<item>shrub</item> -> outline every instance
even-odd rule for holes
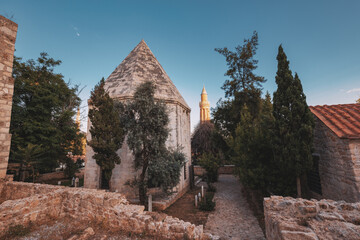
[[[214,194],[213,192],[207,192],[205,195],[205,199],[202,200],[199,205],[199,209],[203,211],[213,211],[215,207],[216,203],[213,201],[212,201]]]

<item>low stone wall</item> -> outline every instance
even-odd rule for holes
[[[232,174],[234,173],[235,165],[225,165],[223,166],[222,166],[218,169],[218,173],[221,174]],[[206,170],[200,166],[198,165],[194,165],[194,175],[197,176],[203,176],[206,172]]]
[[[43,182],[51,180],[60,180],[66,178],[67,178],[64,172],[62,171],[58,172],[55,172],[42,174],[35,180],[38,182]],[[84,176],[85,168],[83,168],[78,171],[80,172],[75,173],[76,177],[80,178],[84,178]]]
[[[339,239],[356,240],[360,239],[360,202],[356,203],[347,203],[343,201],[338,202],[331,200],[306,200],[300,198],[296,199],[289,197],[271,196],[273,197],[264,199],[264,208],[266,231],[266,237],[268,240],[289,239],[298,240],[307,239],[311,240],[326,239]]]
[[[204,239],[203,226],[199,226],[162,214],[144,211],[144,207],[137,205],[131,205],[122,194],[90,189],[76,188],[16,182],[4,182],[3,180],[0,184],[1,196],[4,200],[0,206],[0,238],[11,225],[21,225],[26,226],[31,223],[39,225],[51,220],[61,219],[67,217],[73,218],[77,221],[88,223],[90,221],[103,224],[113,231],[118,231],[144,234],[161,239]]]

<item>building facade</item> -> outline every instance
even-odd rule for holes
[[[140,84],[146,81],[151,81],[156,85],[155,96],[156,99],[160,99],[165,102],[169,116],[170,121],[168,127],[170,131],[169,137],[166,143],[168,147],[176,148],[177,146],[181,146],[187,160],[186,164],[182,170],[180,182],[175,190],[179,193],[183,193],[190,184],[188,168],[191,164],[190,129],[190,108],[151,51],[143,39],[110,75],[105,82],[105,88],[108,92],[111,98],[121,101],[131,100],[136,89]],[[125,141],[118,153],[121,159],[121,164],[117,165],[113,170],[110,182],[110,190],[120,192],[124,194],[129,198],[136,198],[138,193],[137,189],[131,184],[139,174],[134,168],[134,157]],[[85,187],[90,188],[100,188],[100,169],[93,157],[94,153],[90,146],[86,146],[86,153],[85,182]],[[88,119],[87,141],[91,141],[91,135],[89,131],[91,123]]]
[[[340,105],[320,106],[310,107],[315,119],[314,138],[314,152],[313,156],[314,162],[314,171],[308,179],[308,184],[310,189],[315,197],[337,200],[344,200],[348,202],[360,201],[360,104],[338,104]]]
[[[12,106],[12,100],[14,88],[14,80],[12,76],[12,72],[15,44],[17,33],[18,25],[10,20],[0,15],[0,179],[5,178],[7,170],[10,149],[11,139],[11,134],[9,133],[11,116]]]

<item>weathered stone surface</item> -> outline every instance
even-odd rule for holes
[[[165,102],[169,116],[169,135],[166,144],[169,147],[175,148],[180,145],[186,157],[187,162],[181,172],[180,182],[174,190],[181,195],[190,184],[189,177],[189,171],[183,169],[187,169],[191,164],[190,127],[190,109],[177,89],[149,48],[143,39],[105,81],[105,87],[112,98],[124,102],[132,98],[137,86],[147,81],[151,81],[156,85],[155,96],[156,99],[160,99]],[[121,164],[115,166],[113,170],[110,182],[110,190],[122,193],[129,199],[134,199],[138,198],[138,190],[131,184],[140,172],[134,170],[134,156],[125,142],[121,148],[117,153],[121,159]],[[87,188],[99,188],[100,184],[100,169],[93,158],[94,153],[90,146],[86,146],[86,154],[85,181],[84,186]],[[91,141],[91,135],[89,132],[91,125],[90,119],[88,119],[87,141]]]
[[[319,119],[315,115],[314,142],[314,153],[319,155],[319,170],[322,192],[322,196],[313,193],[313,197],[337,200],[344,200],[348,202],[353,202],[360,201],[360,140],[356,139],[340,138]]]
[[[289,239],[298,240],[307,239],[311,240],[324,239],[360,239],[360,228],[359,224],[360,216],[360,203],[347,203],[343,201],[323,200],[319,201],[315,200],[296,199],[288,197],[272,196],[273,197],[264,199],[264,209],[266,229],[266,236],[268,240],[277,239]]]
[[[11,138],[11,134],[9,134],[10,121],[12,104],[12,98],[14,85],[14,81],[12,77],[13,56],[15,48],[15,43],[17,31],[17,24],[2,16],[0,16],[0,146],[2,146],[0,150],[0,179],[4,179],[6,176],[7,166],[9,154]]]
[[[143,206],[129,204],[125,197],[121,194],[92,189],[72,188],[57,186],[16,182],[12,182],[0,181],[1,198],[2,202],[0,205],[0,238],[11,225],[21,225],[26,226],[32,223],[38,225],[45,223],[51,220],[70,218],[80,222],[89,223],[89,222],[102,224],[107,227],[112,231],[118,231],[131,233],[144,234],[155,238],[168,239],[203,239],[203,226],[196,226],[190,223],[162,214],[156,213],[150,213],[144,210]],[[77,239],[91,239],[91,229],[89,229],[77,236]]]

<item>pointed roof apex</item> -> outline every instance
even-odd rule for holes
[[[186,109],[190,110],[190,108],[185,101],[165,71],[157,60],[144,40],[143,38],[140,42],[110,75],[105,82],[105,88],[109,92],[110,98],[127,99],[132,98],[138,86],[146,81],[151,81],[156,85],[155,98],[162,99],[166,101],[179,103]]]
[[[205,91],[205,86],[203,86],[202,93],[200,94],[207,94],[206,89]]]

